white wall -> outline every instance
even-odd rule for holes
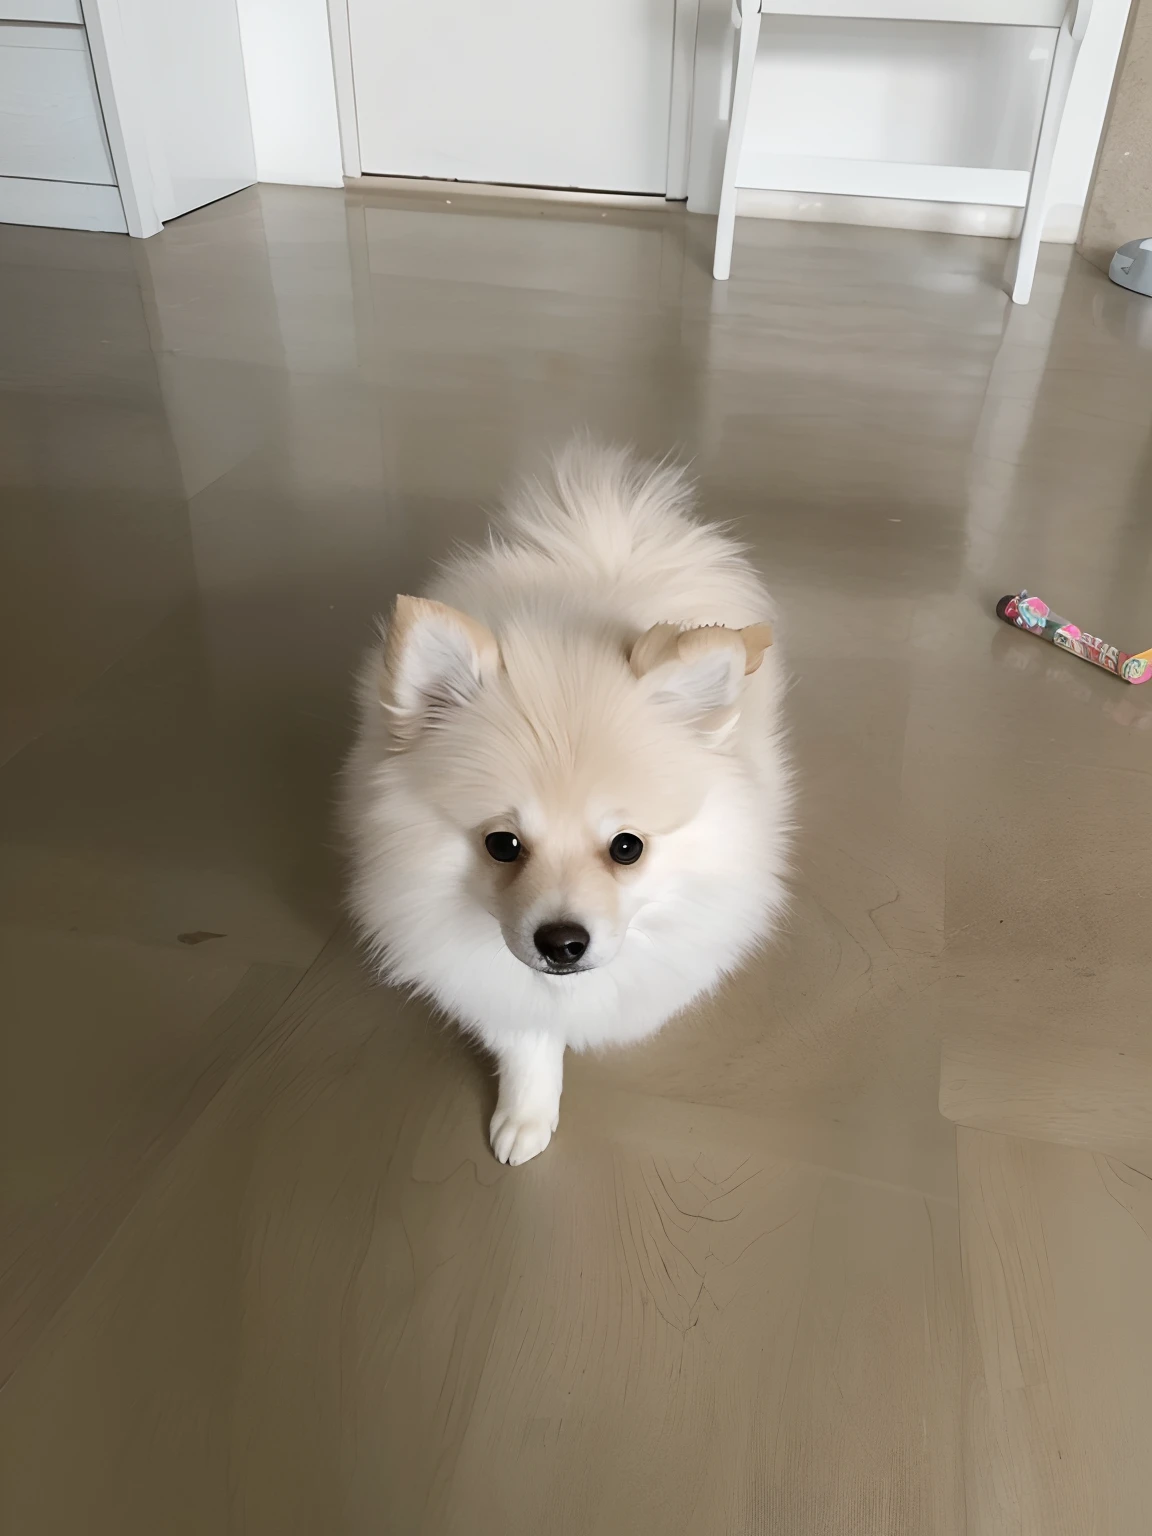
[[[1030,163],[1050,63],[1052,33],[1036,29],[771,17],[764,20],[746,143],[746,164],[768,155],[811,156],[1025,170]],[[1098,0],[1069,100],[1053,166],[1046,238],[1074,241],[1087,191],[1130,0]],[[728,99],[731,37],[727,0],[702,0],[689,206],[702,211],[715,209]],[[806,201],[801,193],[774,193],[771,199],[747,198],[745,209],[786,216]],[[875,201],[875,223],[905,222],[899,206]],[[921,210],[903,210],[909,222],[923,228]],[[763,177],[748,180],[750,186],[771,186]]]
[[[338,187],[344,183],[326,0],[237,0],[258,181]]]

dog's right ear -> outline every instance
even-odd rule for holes
[[[499,667],[499,651],[494,635],[483,625],[456,610],[434,601],[403,595],[397,598],[387,631],[380,699],[391,713],[394,736],[401,742],[412,739],[422,728],[474,697]]]

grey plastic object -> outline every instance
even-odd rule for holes
[[[1152,237],[1127,242],[1119,247],[1112,258],[1109,269],[1109,276],[1112,281],[1130,290],[1152,297]]]

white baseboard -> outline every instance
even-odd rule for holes
[[[119,191],[115,186],[0,176],[0,223],[107,232],[128,233]]]
[[[738,191],[737,212],[743,216],[807,222],[857,225],[1005,238],[1015,238],[1020,232],[1022,208],[988,203],[952,203],[922,199],[807,192],[744,187]],[[1048,209],[1042,238],[1048,242],[1074,244],[1078,237],[1083,211],[1081,206],[1060,203]]]

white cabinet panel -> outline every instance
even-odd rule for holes
[[[0,21],[44,22],[83,25],[83,17],[79,0],[0,0]]]
[[[27,178],[111,185],[115,180],[83,28],[0,23],[0,175]]]
[[[16,178],[0,176],[0,223],[6,223],[120,233],[126,233],[127,227],[118,191],[114,186]]]

